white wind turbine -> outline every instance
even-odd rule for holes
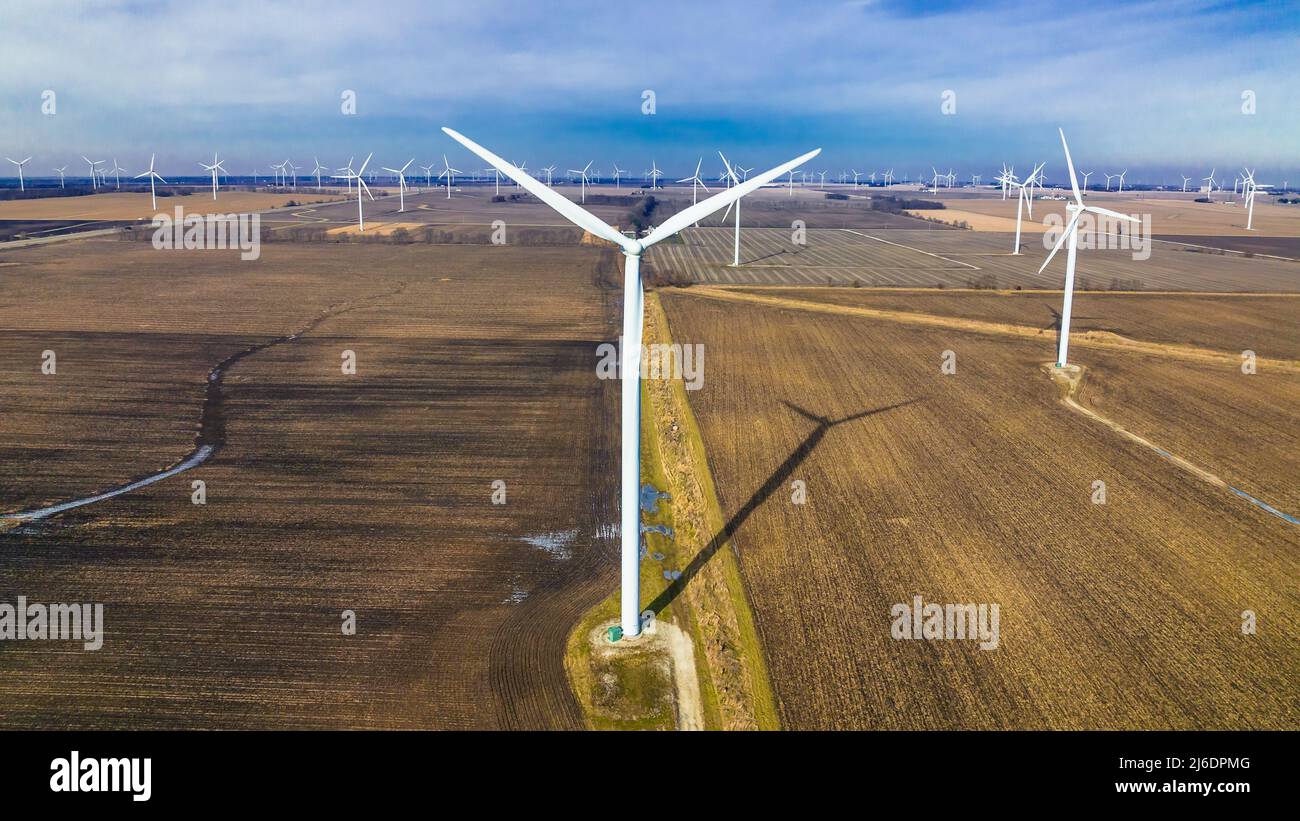
[[[1217,168],[1211,170],[1211,174],[1202,179],[1207,183],[1207,198],[1210,198],[1213,192],[1215,184],[1215,180],[1214,175]]]
[[[1273,185],[1260,185],[1256,184],[1253,176],[1253,170],[1248,169],[1244,169],[1243,183],[1244,201],[1243,205],[1247,208],[1248,216],[1246,230],[1253,230],[1252,226],[1253,218],[1253,208],[1257,189],[1264,188],[1271,188]]]
[[[113,173],[115,177],[115,189],[120,191],[120,173],[126,171],[126,169],[119,167],[114,157],[113,162],[113,167],[110,171],[105,171],[104,177],[106,178],[107,173]]]
[[[419,166],[421,169],[426,171],[426,189],[431,189],[432,171],[434,164],[432,163],[426,166]]]
[[[367,166],[373,155],[372,151],[363,163],[359,170],[353,171],[351,167],[352,158],[350,158],[345,175],[334,175],[335,178],[342,178],[350,180],[355,179],[358,205],[358,219],[359,231],[364,232],[364,218],[362,202],[362,195],[363,191],[373,202],[374,198],[364,180],[363,175]],[[349,181],[349,191],[352,189]]]
[[[621,580],[620,620],[624,636],[635,637],[641,633],[640,604],[640,517],[639,513],[640,465],[640,366],[643,319],[643,294],[639,267],[642,254],[649,248],[817,155],[818,149],[674,214],[642,238],[627,237],[567,198],[547,187],[486,149],[453,130],[443,127],[445,133],[504,173],[579,227],[620,247],[625,256],[621,377],[621,477],[620,502]]]
[[[495,180],[495,196],[500,196],[500,191],[499,186],[501,173],[494,168],[484,169],[484,170],[493,172]],[[441,180],[441,173],[439,177]]]
[[[788,177],[788,196],[793,196],[793,184],[794,170],[787,171]]]
[[[61,189],[65,188],[64,181],[64,173],[66,170],[66,164],[64,167],[52,169],[59,173],[60,177],[60,187]]]
[[[211,172],[212,195],[213,201],[217,200],[218,180],[218,170],[224,173],[225,169],[218,157],[217,152],[214,152],[214,162],[210,165],[202,163],[197,163],[203,168]]]
[[[383,167],[383,169],[397,175],[399,180],[399,209],[398,213],[404,213],[404,193],[407,187],[406,183],[405,172],[413,162],[413,157],[405,165],[398,169]]]
[[[1191,180],[1192,178],[1179,174],[1183,181],[1181,190],[1184,194],[1187,189],[1187,185]]]
[[[862,172],[858,172],[854,169],[850,169],[851,173],[853,177],[853,185],[856,191],[859,186],[859,178],[863,176]]]
[[[621,185],[620,181],[622,173],[626,173],[624,169],[620,169],[615,161],[613,165],[613,172],[616,185],[616,190],[621,190]],[[698,175],[698,167],[697,169],[697,177]],[[548,177],[548,185],[549,183],[549,175]]]
[[[1126,172],[1127,174],[1127,168],[1118,175],[1119,181],[1118,189],[1117,193],[1122,193]]]
[[[165,183],[167,181],[155,172],[154,167],[155,155],[151,155],[151,158],[148,170],[135,176],[136,180],[143,177],[148,177],[151,190],[152,209],[156,211],[156,198],[155,181]]]
[[[455,173],[462,173],[459,169],[455,169],[449,165],[446,155],[444,153],[444,170],[439,175],[439,179],[446,178],[447,199],[451,199],[451,191]],[[498,193],[499,191],[499,181],[498,183]]]
[[[20,191],[25,191],[25,185],[23,175],[23,166],[33,158],[30,156],[22,161],[17,161],[6,157],[6,160],[13,164],[17,167],[20,183]]]
[[[89,166],[92,183],[92,191],[98,188],[98,178],[95,166],[104,161],[91,161],[84,155],[82,155],[83,160],[87,162]]]
[[[317,189],[319,193],[322,189],[321,172],[326,170],[326,173],[329,169],[321,165],[317,157],[313,157],[315,167],[311,173],[315,175],[317,182]]]
[[[1085,193],[1088,189],[1088,179],[1094,172],[1088,171],[1090,172],[1082,172],[1084,178],[1083,187],[1082,189]]]
[[[938,175],[937,170],[932,165],[933,179],[932,189],[931,193],[937,194],[938,182],[941,175]]]
[[[331,175],[335,178],[344,178],[347,182],[347,192],[350,196],[352,189],[351,179],[353,179],[352,164],[355,157],[350,157],[345,167],[338,168],[334,170],[346,172],[344,175]]]
[[[547,174],[547,186],[552,187],[552,176],[557,167],[552,164],[541,169]],[[616,175],[618,170],[616,166]],[[617,181],[617,175],[615,180]]]
[[[663,176],[663,174],[657,167],[656,161],[652,159],[652,168],[650,172],[651,187],[653,191],[658,188],[657,181],[659,177]]]
[[[1019,255],[1021,247],[1022,212],[1027,208],[1029,216],[1032,220],[1032,204],[1033,200],[1032,191],[1043,164],[1035,167],[1032,173],[1021,183],[1014,180],[1009,180],[1008,185],[1018,190],[1018,197],[1016,231],[1012,255]]]
[[[883,184],[886,189],[892,186],[894,178],[893,170],[891,168],[884,173]]]
[[[697,192],[699,187],[703,187],[705,191],[709,191],[708,187],[704,183],[700,176],[700,171],[702,164],[702,156],[697,162],[697,167],[694,173],[691,177],[681,179],[676,181],[679,183],[692,182],[692,202],[693,206],[697,201]]]
[[[1078,185],[1068,147],[1062,130],[1058,128],[1061,138],[1069,172],[1075,202],[1066,204],[1067,212],[1071,215],[1063,233],[1040,268],[1039,274],[1045,269],[1063,244],[1067,244],[1067,259],[1056,367],[1063,368],[1067,363],[1068,341],[1074,283],[1078,225],[1081,218],[1086,211],[1098,216],[1137,222],[1136,218],[1107,209],[1084,204]]]
[[[1117,174],[1113,175],[1108,173],[1103,172],[1107,179],[1106,186],[1106,191],[1110,191],[1111,180],[1119,176]]]
[[[741,201],[738,197],[733,203],[729,203],[723,215],[722,220],[724,224],[728,214],[734,205],[735,213],[733,247],[733,260],[732,267],[738,267],[740,263],[740,211]],[[727,170],[727,174],[733,185],[740,185],[743,181],[735,174],[739,167],[733,167],[719,150],[719,155]],[[795,169],[791,167],[787,172],[791,172]]]
[[[582,170],[569,169],[569,173],[579,175],[581,179],[581,202],[585,204],[585,188],[588,176],[587,172],[590,168],[594,160],[589,162]]]

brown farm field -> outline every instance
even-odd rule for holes
[[[148,192],[118,192],[78,196],[37,198],[0,201],[0,220],[73,220],[98,221],[150,220],[157,213],[172,214],[177,206],[187,214],[213,214],[246,213],[284,207],[290,200],[300,203],[339,199],[341,194],[332,192],[318,193],[304,189],[300,192],[277,193],[240,191],[223,191],[215,202],[208,193],[194,193],[177,196],[159,196],[156,210]]]
[[[194,447],[209,368],[233,352],[282,339],[232,364],[221,383],[221,449],[199,467],[127,494],[33,523],[3,523],[0,586],[7,600],[104,603],[106,643],[94,653],[60,642],[13,642],[0,659],[0,726],[12,728],[577,728],[583,723],[563,669],[564,639],[585,608],[607,595],[613,584],[608,444],[590,433],[610,429],[615,392],[593,375],[594,351],[618,318],[596,271],[609,261],[600,250],[266,244],[257,262],[239,262],[237,252],[158,253],[146,243],[86,240],[3,253],[8,287],[0,301],[0,462],[0,510],[12,512],[105,489],[177,462]],[[46,348],[57,351],[57,374],[41,375],[39,357]],[[206,482],[207,505],[191,504],[192,480]],[[341,372],[343,351],[356,353],[356,375]],[[356,635],[340,630],[345,610],[356,614]],[[505,481],[505,504],[492,504],[493,482]]]
[[[704,343],[710,359],[704,389],[691,397],[726,515],[739,521],[733,537],[785,728],[1298,728],[1300,721],[1292,690],[1300,653],[1288,628],[1300,614],[1295,585],[1300,530],[1064,405],[1042,369],[1052,347],[1029,340],[703,297],[705,292],[669,289],[660,293],[676,341]],[[1078,351],[1086,370],[1079,401],[1294,515],[1300,441],[1293,423],[1300,378],[1292,371],[1243,376],[1122,351]],[[1000,646],[986,651],[969,641],[907,641],[890,639],[891,607],[919,596],[933,603],[998,603],[1001,611]],[[1274,627],[1246,637],[1240,629],[1245,609]],[[940,374],[945,349],[957,354],[957,374]],[[794,504],[791,482],[806,482],[807,503]],[[1107,484],[1106,504],[1093,503],[1097,480]]]

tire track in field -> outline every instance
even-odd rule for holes
[[[1082,369],[1070,374],[1061,374],[1051,365],[1043,366],[1059,384],[1064,384],[1066,391],[1061,400],[1070,409],[1104,425],[1124,438],[1149,449],[1181,469],[1214,486],[1229,491],[1274,516],[1294,525],[1300,525],[1300,520],[1229,484],[1219,476],[1183,458],[1164,449],[1147,439],[1125,428],[1117,422],[1079,403],[1074,397],[1082,381]]]
[[[0,515],[0,520],[21,521],[35,521],[132,492],[201,465],[218,452],[226,444],[223,384],[224,375],[241,360],[284,343],[291,342],[312,331],[326,320],[361,307],[374,300],[400,293],[406,287],[403,282],[397,289],[365,298],[359,304],[343,303],[330,306],[293,333],[262,342],[241,350],[223,359],[210,369],[207,376],[205,397],[200,413],[199,427],[194,447],[188,455],[162,470],[138,479],[117,485],[99,493],[40,508]]]

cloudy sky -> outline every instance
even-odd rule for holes
[[[454,165],[470,171],[481,165],[437,130],[449,124],[511,159],[568,168],[593,159],[606,172],[615,161],[639,174],[653,159],[679,176],[687,175],[701,154],[715,175],[719,148],[746,166],[773,164],[815,146],[826,149],[818,168],[916,172],[937,164],[987,176],[1004,161],[1020,166],[1046,160],[1049,178],[1064,179],[1056,126],[1064,127],[1080,166],[1130,170],[1129,180],[1179,183],[1178,171],[1229,174],[1249,163],[1262,178],[1300,180],[1300,3],[1190,0],[1085,4],[870,0],[859,2],[618,3],[502,0],[279,3],[245,0],[198,4],[145,1],[3,0],[0,4],[0,155],[33,155],[37,174],[92,153],[138,170],[156,150],[163,173],[195,173],[195,161],[220,150],[231,173],[244,174],[286,157],[310,168],[313,155],[334,166],[374,150],[379,164],[428,163],[446,152]],[[45,89],[56,92],[57,114],[40,111]],[[356,115],[340,111],[345,89],[356,94]],[[655,92],[656,114],[642,114],[644,90]],[[955,114],[941,113],[945,91],[955,94]],[[1253,91],[1256,114],[1244,114],[1242,94]]]

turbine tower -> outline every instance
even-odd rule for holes
[[[199,162],[202,168],[211,172],[212,196],[213,200],[217,201],[218,179],[218,170],[224,173],[225,169],[218,157],[217,152],[214,152],[214,162],[210,165]]]
[[[155,155],[151,154],[151,158],[149,168],[147,171],[135,176],[136,180],[143,177],[148,177],[151,190],[152,209],[156,211],[156,198],[155,181],[166,183],[166,180],[155,172],[154,167]]]
[[[1017,216],[1015,242],[1012,254],[1019,255],[1021,246],[1022,211],[1027,207],[1029,217],[1032,219],[1032,189],[1044,165],[1040,164],[1034,168],[1033,172],[1022,182],[1010,180],[1008,185],[1018,190]]]
[[[691,177],[681,179],[677,181],[679,183],[692,182],[692,205],[696,204],[697,200],[697,192],[699,187],[703,187],[705,191],[709,190],[700,176],[700,171],[702,163],[702,156],[697,162],[697,167],[694,173]]]
[[[351,188],[351,180],[355,179],[358,205],[358,223],[360,232],[364,232],[364,218],[362,202],[362,195],[363,191],[373,202],[374,198],[362,176],[374,152],[367,156],[359,170],[353,171],[351,167],[352,159],[351,157],[343,175],[334,175],[335,178],[349,179],[349,192]]]
[[[446,178],[447,199],[451,199],[451,190],[455,173],[463,173],[458,169],[452,168],[449,164],[446,156],[444,153],[444,170],[439,175],[439,179]],[[498,194],[499,192],[499,180],[498,182]]]
[[[313,157],[315,167],[312,172],[315,176],[317,181],[317,189],[319,193],[322,189],[321,176],[321,171],[328,171],[328,169],[320,164],[318,158]]]
[[[1063,244],[1067,244],[1067,259],[1056,367],[1063,368],[1067,363],[1068,340],[1075,272],[1078,222],[1086,211],[1097,215],[1138,223],[1136,218],[1107,209],[1084,204],[1078,185],[1070,153],[1062,129],[1058,129],[1060,134],[1069,171],[1074,203],[1067,203],[1067,211],[1071,215],[1063,233],[1040,268],[1039,274],[1045,269]]]
[[[96,190],[98,186],[98,178],[95,166],[103,162],[102,160],[98,161],[91,161],[84,155],[82,155],[83,160],[87,162],[90,169],[90,174],[92,182],[92,190]]]
[[[66,170],[66,164],[64,167],[52,169],[57,172],[60,176],[60,187],[61,189],[65,188],[64,181],[64,173]]]
[[[588,179],[587,172],[590,168],[594,160],[589,162],[582,170],[573,169],[569,169],[569,173],[579,175],[581,180],[581,202],[585,205],[585,187]]]
[[[620,247],[625,256],[621,377],[621,478],[620,501],[621,579],[620,621],[624,636],[635,637],[641,633],[640,602],[640,519],[639,498],[640,476],[640,363],[643,320],[643,294],[639,268],[641,256],[645,250],[816,156],[819,148],[674,214],[643,238],[627,237],[567,198],[555,192],[483,147],[455,131],[444,126],[443,131],[462,145],[501,171],[579,227]]]
[[[397,175],[399,180],[399,209],[398,213],[404,213],[404,193],[407,187],[405,176],[405,172],[413,162],[413,157],[405,165],[398,169],[383,167],[383,169]]]
[[[14,164],[17,168],[20,182],[20,191],[25,191],[25,187],[23,175],[23,166],[33,158],[30,156],[22,161],[17,161],[6,157],[7,161]]]

